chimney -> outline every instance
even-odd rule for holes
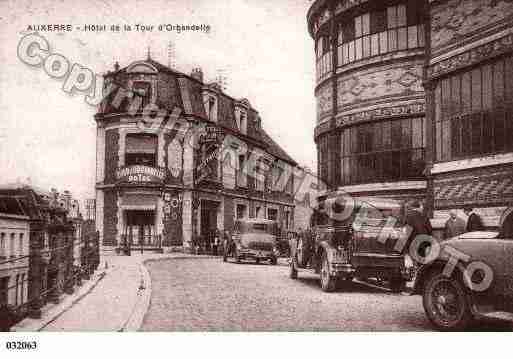
[[[114,65],[114,71],[115,71],[117,72],[120,68],[120,66],[118,62],[116,61]]]
[[[192,77],[201,82],[202,84],[203,82],[203,74],[202,69],[198,67],[199,68],[193,68],[191,73],[191,77]]]

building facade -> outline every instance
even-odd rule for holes
[[[312,6],[307,15],[309,31],[314,40],[317,69],[317,83],[315,89],[317,101],[317,124],[315,128],[315,140],[318,152],[318,175],[330,190],[339,190],[355,195],[376,195],[400,198],[425,198],[427,185],[424,171],[426,142],[425,94],[422,84],[425,59],[425,14],[423,1],[354,1],[344,0],[322,1],[318,0]]]
[[[353,194],[422,199],[439,233],[444,226],[449,210],[472,206],[480,214],[486,228],[496,228],[505,222],[512,221],[510,208],[513,203],[513,87],[513,2],[504,0],[463,1],[459,0],[404,0],[382,1],[350,0],[317,0],[308,11],[309,31],[315,42],[315,54],[317,61],[317,79],[316,94],[318,105],[315,139],[318,150],[318,172],[331,190],[341,190]]]
[[[436,227],[441,227],[449,209],[461,209],[465,204],[475,208],[486,227],[493,228],[513,220],[510,208],[513,203],[513,2],[501,0],[462,1],[448,0],[444,1],[430,1],[429,8],[430,27],[429,38],[430,43],[426,74],[426,86],[430,129],[429,178],[432,196],[431,200]]]
[[[97,125],[96,227],[104,247],[117,248],[127,246],[163,250],[167,247],[180,246],[190,249],[193,245],[208,243],[216,230],[231,232],[235,218],[254,217],[276,219],[284,230],[293,226],[293,183],[292,168],[296,163],[264,130],[258,113],[246,99],[237,100],[224,93],[216,83],[205,84],[201,69],[196,69],[189,75],[171,69],[149,58],[144,61],[138,61],[124,68],[117,67],[104,76],[107,92],[95,118]]]
[[[24,213],[20,203],[15,198],[4,198],[0,197],[0,306],[7,305],[14,307],[20,306],[27,302],[28,296],[29,260],[29,244],[30,218]]]
[[[0,299],[14,306],[17,315],[29,314],[34,317],[40,317],[43,305],[48,302],[59,302],[63,292],[72,293],[78,278],[82,273],[76,270],[77,266],[92,263],[97,267],[98,261],[93,252],[98,252],[100,246],[93,240],[87,241],[86,246],[93,257],[84,259],[82,239],[76,237],[78,205],[69,192],[59,193],[55,190],[47,191],[23,185],[14,184],[0,187],[0,212],[2,212],[0,226],[0,266],[1,290]],[[80,257],[79,264],[74,260],[75,255]],[[68,214],[73,217],[69,219]]]

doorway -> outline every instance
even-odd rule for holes
[[[144,210],[125,210],[125,224],[124,233],[131,246],[140,247],[152,247],[157,245],[157,235],[155,232],[155,211],[151,210],[146,211]]]
[[[218,227],[217,225],[219,202],[206,200],[201,200],[200,223],[200,236],[202,244],[204,248],[207,252],[210,252],[212,244],[214,240],[215,233]]]

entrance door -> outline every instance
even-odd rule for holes
[[[154,211],[128,210],[126,213],[126,222],[125,233],[132,246],[156,246],[155,220],[155,215]]]
[[[201,203],[201,237],[206,249],[209,250],[213,241],[214,236],[217,228],[217,215],[219,203],[214,201],[202,200]]]

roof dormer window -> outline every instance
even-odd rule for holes
[[[144,108],[150,103],[151,99],[151,85],[149,82],[143,81],[134,81],[132,87],[133,91],[136,95],[141,97],[142,101],[142,107]]]

